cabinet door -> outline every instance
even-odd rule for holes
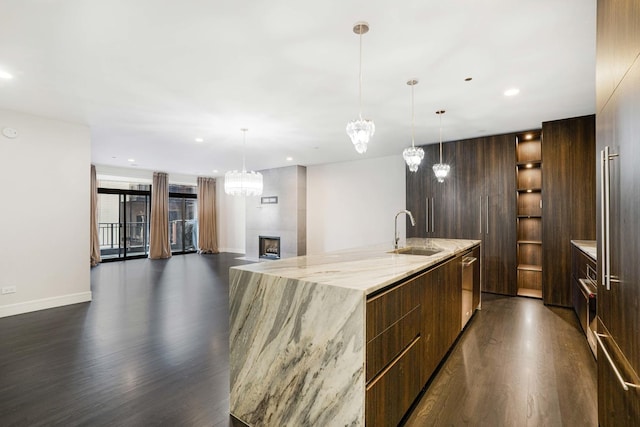
[[[594,115],[543,123],[543,141],[542,145],[544,218],[542,222],[542,272],[543,300],[545,304],[557,305],[567,307],[571,307],[571,239],[591,240],[595,238],[595,126]]]
[[[596,112],[601,110],[611,94],[626,74],[630,66],[640,53],[640,24],[640,3],[636,0],[597,0],[597,32],[596,43],[597,59],[596,63],[597,107]]]
[[[455,177],[458,172],[456,165],[452,164],[455,157],[455,145],[452,143],[444,143],[442,148],[443,154],[443,162],[448,163],[451,167],[448,177],[442,182],[438,182],[432,169],[432,166],[440,161],[440,157],[439,144],[433,144],[425,147],[424,174],[425,202],[429,208],[425,219],[426,221],[427,237],[454,238],[456,233],[456,213],[455,204],[456,186]]]
[[[461,257],[456,257],[436,269],[432,278],[433,306],[434,318],[431,319],[433,327],[433,342],[431,352],[428,356],[436,361],[436,366],[442,359],[450,348],[460,332],[461,328],[461,307],[462,303],[461,276]]]
[[[636,61],[605,107],[597,116],[597,145],[598,155],[605,146],[609,146],[611,153],[619,155],[609,162],[611,171],[610,176],[611,199],[610,206],[610,273],[617,277],[608,291],[603,284],[603,220],[601,216],[601,188],[598,184],[597,208],[598,272],[598,317],[607,331],[599,328],[598,332],[608,335],[602,339],[610,343],[610,353],[617,348],[623,357],[613,357],[626,380],[635,382],[640,372],[640,311],[637,306],[640,299],[640,269],[637,264],[640,257],[640,214],[640,169],[637,164],[640,154],[640,145],[637,140],[640,130],[638,115],[640,111],[640,64]],[[621,421],[640,417],[639,401],[640,397],[637,390],[624,391],[617,382],[599,345],[598,354],[598,397],[599,421],[602,426],[624,425]],[[597,182],[600,183],[600,167],[597,171]],[[618,363],[624,359],[626,363]]]
[[[438,318],[437,313],[440,307],[441,302],[439,299],[441,294],[437,285],[437,271],[431,271],[420,276],[419,283],[419,291],[421,296],[422,316],[422,323],[421,334],[423,349],[422,384],[426,383],[435,370],[439,363],[438,355],[439,351],[436,341],[436,336],[440,334],[437,322]]]
[[[426,181],[431,168],[426,165],[424,158],[422,163],[416,172],[411,172],[405,165],[406,183],[406,207],[413,215],[416,222],[416,226],[412,226],[410,221],[406,221],[406,237],[426,237],[430,229],[430,222],[427,222],[427,208]],[[428,158],[429,154],[426,146],[421,146],[425,151],[425,157]]]
[[[481,239],[484,226],[482,219],[483,212],[481,208],[484,203],[484,138],[477,138],[455,142],[456,175],[451,178],[455,180],[457,189],[456,202],[456,220],[457,224],[455,235],[450,237],[465,239]]]
[[[507,134],[487,137],[484,140],[484,170],[485,196],[483,208],[483,233],[484,271],[483,290],[489,292],[515,296],[517,292],[516,271],[516,227],[515,222],[516,212],[515,151],[515,135]]]

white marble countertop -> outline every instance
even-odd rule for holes
[[[597,259],[597,255],[596,240],[571,240],[571,243],[593,259],[595,262]]]
[[[233,268],[262,274],[307,282],[363,291],[367,295],[411,275],[455,256],[479,244],[480,240],[409,238],[404,246],[418,247],[442,250],[436,254],[428,256],[390,253],[393,249],[392,244],[380,244],[362,248],[356,248],[313,255],[302,256],[239,266]]]

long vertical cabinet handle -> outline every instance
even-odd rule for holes
[[[606,179],[605,177],[608,170],[606,157],[608,153],[608,147],[604,147],[606,148],[600,152],[601,156],[601,178],[600,182],[601,188],[601,236],[602,278],[603,284],[608,291],[610,289],[610,285],[607,281],[607,245],[606,243],[608,231],[607,222],[607,209],[606,207],[608,198],[606,192],[607,192]]]
[[[485,232],[488,236],[489,232],[489,197],[487,194],[486,199],[486,230]]]
[[[601,213],[602,219],[601,223],[602,227],[602,257],[603,283],[607,290],[610,290],[612,281],[619,282],[618,278],[613,276],[611,273],[610,218],[610,167],[609,163],[613,158],[618,157],[618,154],[610,154],[610,150],[609,146],[605,146],[601,153]]]
[[[431,231],[433,234],[434,230],[434,222],[435,210],[434,199],[432,196],[431,201],[431,210],[432,208],[431,215]]]
[[[425,224],[426,228],[426,233],[429,233],[429,216],[430,218],[429,211],[429,197],[426,197],[425,201],[426,203],[426,220]]]
[[[480,196],[479,211],[479,234],[482,235],[482,196]]]

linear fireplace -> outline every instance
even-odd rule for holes
[[[270,236],[259,236],[259,258],[272,259],[280,259],[280,237]]]

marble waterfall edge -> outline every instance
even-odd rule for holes
[[[316,284],[288,278],[232,268],[230,272],[230,412],[237,418],[250,425],[364,425],[364,405],[365,391],[364,368],[365,294],[357,290]]]

